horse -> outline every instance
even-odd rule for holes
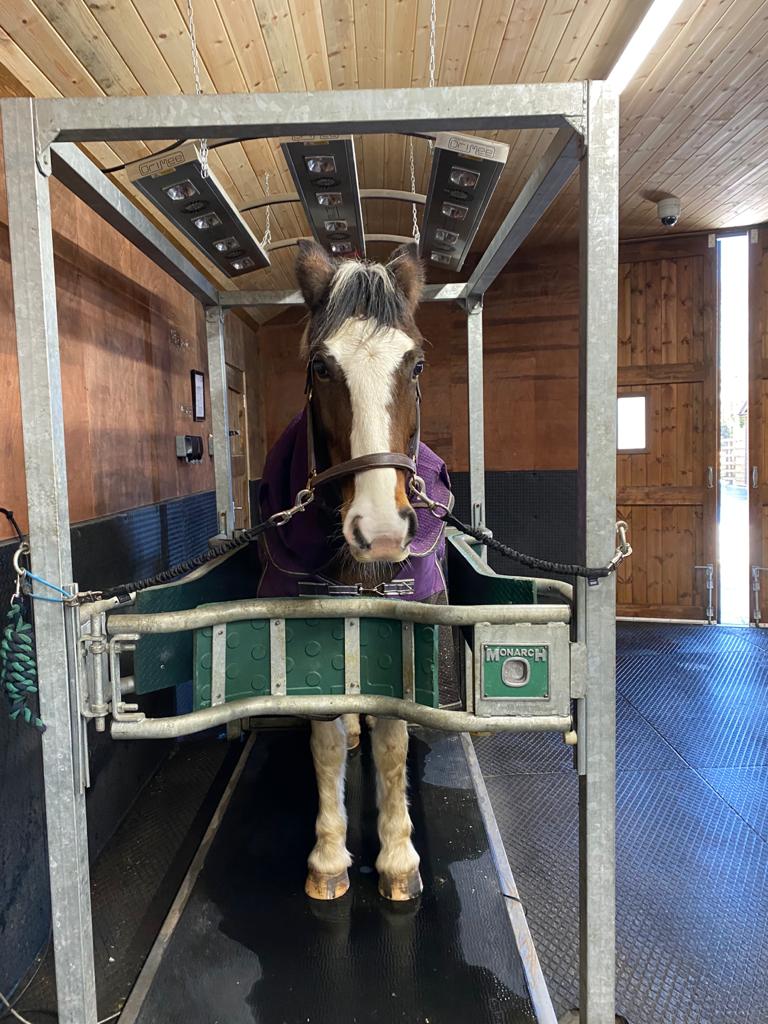
[[[306,369],[306,405],[269,452],[262,477],[259,500],[262,519],[292,505],[299,490],[309,489],[316,499],[285,526],[262,536],[263,571],[259,596],[297,596],[305,585],[355,588],[355,592],[434,602],[445,600],[443,523],[415,499],[420,490],[448,507],[451,503],[450,482],[443,461],[420,441],[420,378],[425,364],[424,341],[414,318],[424,287],[424,268],[411,245],[398,248],[386,264],[333,258],[316,242],[301,242],[294,268],[309,315],[300,346]],[[335,900],[348,891],[351,857],[346,847],[347,823],[344,794],[347,753],[360,743],[360,723],[357,714],[331,720],[312,720],[310,745],[317,779],[318,803],[315,844],[309,856],[305,893],[315,900]],[[369,719],[375,768],[380,850],[376,863],[380,895],[395,902],[417,899],[423,888],[407,802],[406,762],[408,747],[407,723],[398,719]]]

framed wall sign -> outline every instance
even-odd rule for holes
[[[205,377],[204,372],[193,370],[191,372],[193,421],[201,421],[205,419]]]

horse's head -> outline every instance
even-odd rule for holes
[[[330,467],[374,452],[412,454],[417,430],[418,377],[423,368],[422,339],[413,317],[424,286],[423,268],[411,246],[398,249],[387,264],[334,260],[316,242],[302,242],[296,266],[297,279],[311,314],[303,343],[309,369],[312,416],[318,444],[323,444],[323,457]],[[362,562],[398,562],[408,557],[417,519],[408,498],[406,470],[384,466],[341,477],[343,535],[354,558]]]

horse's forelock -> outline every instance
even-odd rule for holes
[[[383,264],[347,260],[340,264],[329,284],[325,299],[312,314],[308,328],[307,343],[308,347],[316,347],[339,332],[350,319],[365,320],[372,333],[394,328],[413,334],[415,330],[408,300],[395,275]]]

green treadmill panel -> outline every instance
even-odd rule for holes
[[[481,545],[468,542],[448,531],[446,549],[447,553],[449,596],[451,605],[500,604],[537,604],[536,581],[532,578],[503,575],[494,572],[480,557]]]
[[[286,655],[286,691],[289,696],[344,694],[344,619],[291,619],[285,621]],[[267,695],[271,692],[271,640],[268,619],[228,623],[226,632],[225,701],[230,701],[252,696]],[[402,698],[403,694],[402,668],[403,658],[402,633],[400,623],[382,619],[360,619],[360,681],[362,694]],[[415,702],[432,707],[438,707],[438,628],[430,625],[414,624]],[[213,652],[213,629],[207,627],[194,631],[194,710],[211,706]]]
[[[134,607],[129,610],[139,614],[188,610],[205,603],[244,599],[255,596],[259,577],[259,569],[256,557],[255,545],[251,545],[210,566],[208,570],[193,580],[182,580],[169,585],[154,587],[137,593]],[[177,633],[144,635],[138,643],[134,655],[135,693],[142,694],[186,683],[192,678],[193,656],[193,639],[190,630]]]

